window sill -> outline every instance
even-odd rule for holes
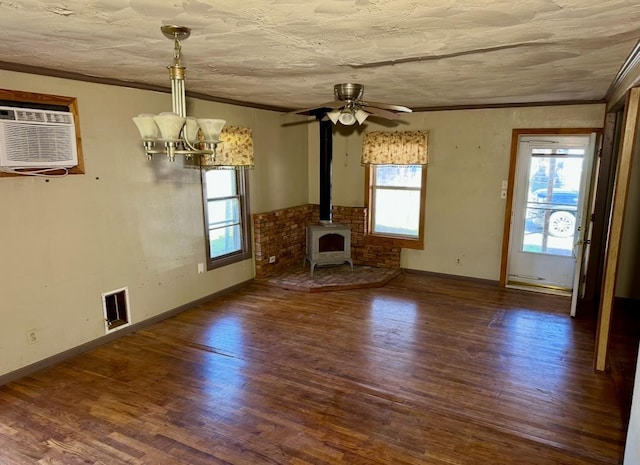
[[[422,238],[411,239],[409,238],[403,238],[395,236],[390,236],[378,234],[370,234],[365,237],[365,241],[367,244],[411,249],[423,250],[424,246]]]
[[[253,256],[251,251],[244,252],[240,251],[226,255],[214,258],[215,259],[209,259],[207,270],[208,271],[226,266],[231,264],[250,259]]]

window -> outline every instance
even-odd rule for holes
[[[251,257],[249,220],[248,185],[248,177],[245,170],[223,169],[214,169],[212,170],[203,170],[202,174],[205,209],[205,226],[207,242],[208,269],[216,268],[247,259]]]
[[[371,239],[379,238],[388,243],[390,239],[394,245],[407,248],[423,249],[423,241],[426,179],[426,165],[370,165],[367,169],[367,184],[368,188],[369,234]]]

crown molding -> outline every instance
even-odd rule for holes
[[[609,111],[614,110],[624,104],[625,97],[628,90],[636,86],[640,83],[640,41],[638,41],[613,80],[605,96],[608,106]]]

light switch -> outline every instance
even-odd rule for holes
[[[503,180],[501,186],[501,187],[503,190],[507,190],[508,188],[508,182],[507,180]]]

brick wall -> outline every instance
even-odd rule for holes
[[[382,245],[374,245],[366,242],[366,238],[368,222],[367,213],[367,209],[363,207],[351,207],[333,206],[332,213],[333,222],[345,224],[351,226],[352,234],[351,238],[352,244],[352,248],[351,253],[354,264],[396,269],[400,269],[400,256],[401,248]],[[315,209],[318,213],[319,219],[319,207]]]
[[[306,226],[311,220],[313,205],[300,206],[253,215],[254,227],[256,278],[265,278],[296,264],[302,267],[302,260],[305,254]],[[272,256],[276,256],[276,262],[270,264],[268,259]]]
[[[256,278],[266,278],[292,266],[302,266],[302,261],[306,251],[306,225],[319,222],[319,205],[308,204],[275,211],[257,214],[253,215],[254,225]],[[367,218],[367,209],[363,207],[351,207],[333,206],[332,211],[333,222],[350,225],[352,231],[351,242],[352,246],[351,255],[355,265],[363,265],[396,269],[400,269],[400,248],[381,245],[367,244],[366,238]],[[272,256],[276,256],[276,262],[270,264],[268,259]]]

